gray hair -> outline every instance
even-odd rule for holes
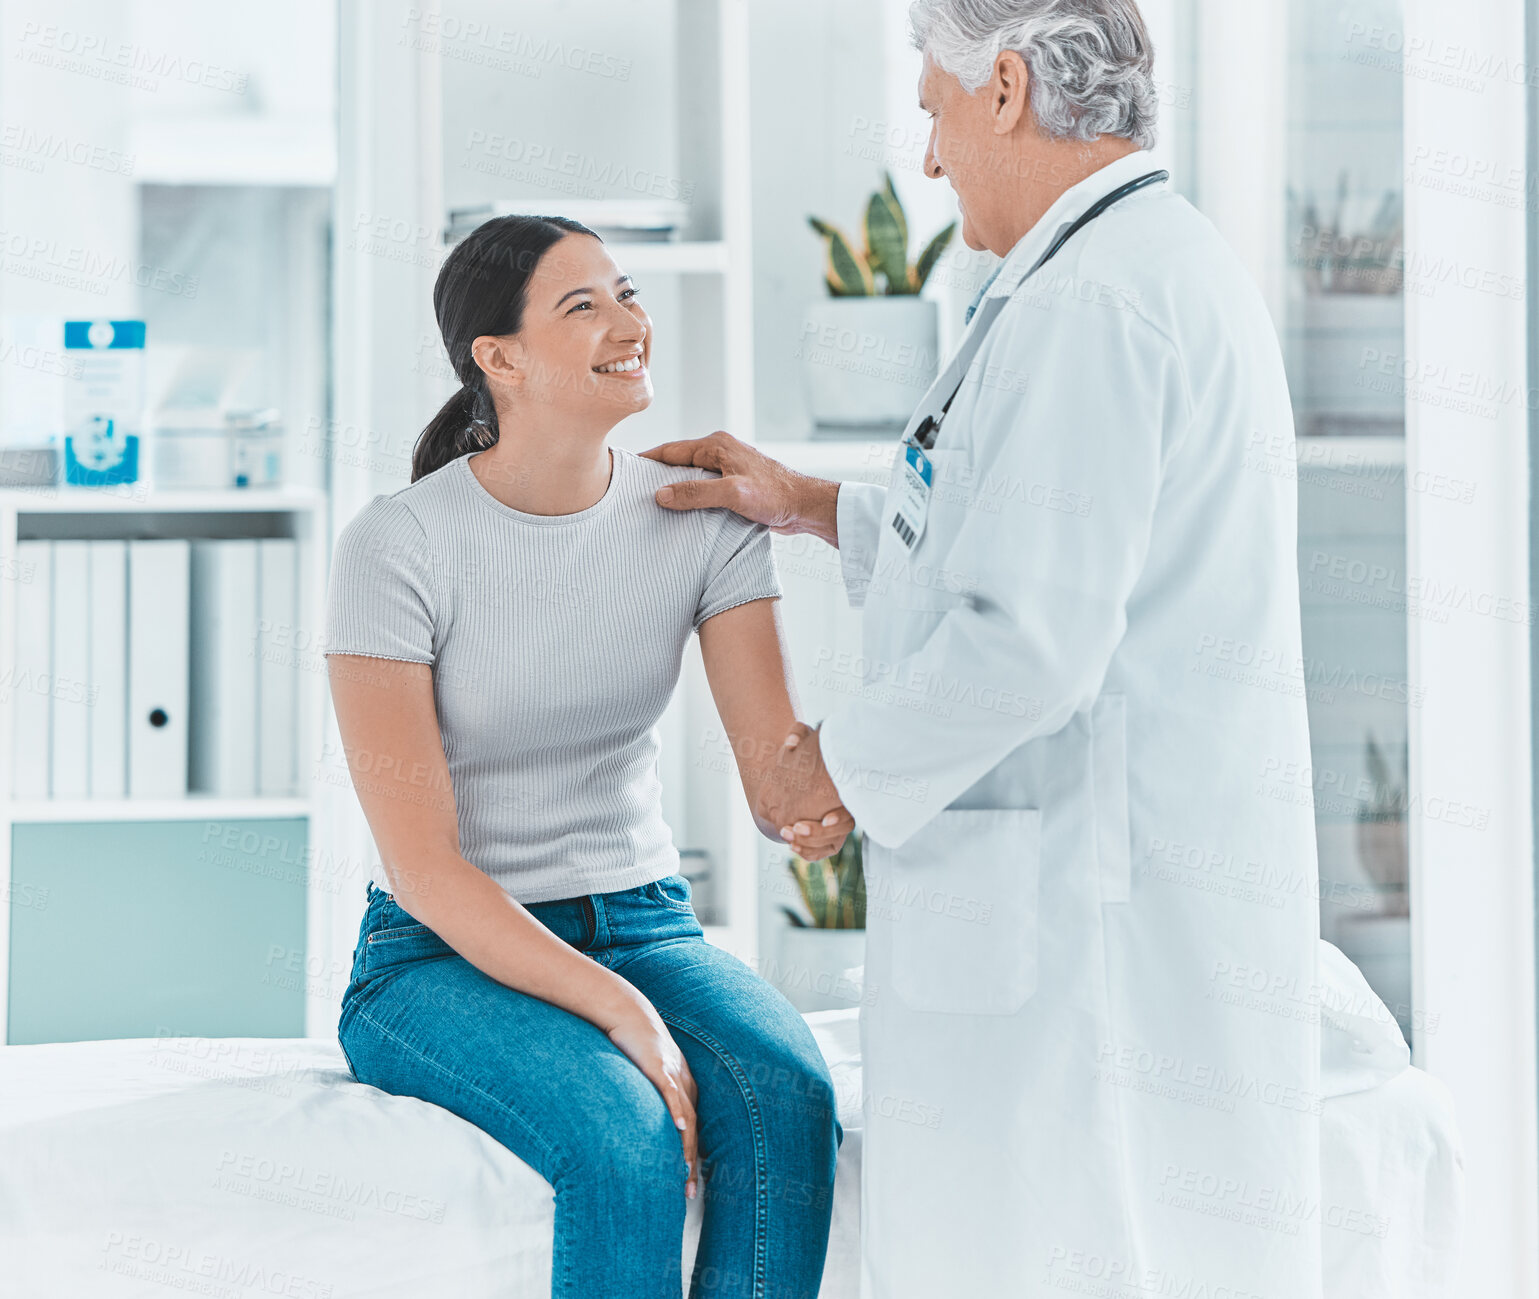
[[[1153,45],[1135,0],[913,0],[909,12],[912,42],[972,94],[990,80],[996,58],[1007,49],[1019,53],[1029,69],[1032,111],[1040,130],[1051,138],[1092,140],[1103,134],[1127,139],[1146,149],[1155,144],[1158,97],[1153,75]]]

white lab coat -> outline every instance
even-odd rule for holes
[[[837,497],[841,562],[851,603],[864,608],[864,685],[822,723],[821,747],[841,796],[868,837],[863,1294],[869,1299],[1075,1294],[1196,1299],[1319,1299],[1320,1283],[1319,1054],[1315,1000],[1318,890],[1298,592],[1293,422],[1278,342],[1259,292],[1208,221],[1163,184],[1129,197],[1080,233],[1001,310],[940,432],[928,526],[911,555],[893,530],[887,489],[847,483]],[[1073,187],[1014,248],[987,293],[1006,295],[1061,228],[1118,185],[1156,168],[1136,153]]]

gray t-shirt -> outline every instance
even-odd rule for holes
[[[335,545],[327,601],[326,651],[432,663],[434,695],[457,811],[461,853],[522,903],[637,887],[677,871],[678,853],[661,813],[656,724],[675,690],[687,637],[706,619],[746,601],[780,596],[768,530],[723,509],[677,512],[658,506],[653,492],[664,483],[712,476],[707,470],[671,467],[613,447],[613,469],[606,495],[584,511],[560,516],[530,515],[499,502],[474,476],[467,453],[394,494],[378,496],[344,527]],[[391,887],[376,864],[375,884]]]

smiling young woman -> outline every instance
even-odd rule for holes
[[[493,1135],[546,1177],[555,1189],[554,1296],[678,1297],[685,1197],[703,1185],[705,1208],[693,1293],[723,1294],[722,1277],[755,1278],[755,1292],[814,1299],[821,1280],[840,1132],[828,1070],[804,1021],[779,993],[734,957],[705,943],[660,805],[655,726],[676,685],[687,637],[697,631],[710,684],[750,802],[796,716],[777,613],[778,587],[767,530],[723,509],[677,513],[655,503],[660,486],[705,476],[606,445],[612,427],[651,402],[651,324],[633,284],[592,231],[562,218],[505,217],[481,225],[446,258],[433,297],[444,344],[463,386],[432,419],[416,445],[411,486],[374,499],[340,534],[333,562],[326,628],[332,696],[355,787],[379,851],[338,1033],[358,1080],[446,1107]],[[831,853],[851,827],[843,809],[823,834]]]

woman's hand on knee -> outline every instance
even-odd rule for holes
[[[696,1113],[698,1090],[685,1058],[667,1027],[650,1004],[646,1002],[607,1033],[611,1042],[631,1060],[655,1086],[665,1102],[680,1132],[684,1156],[688,1166],[685,1194],[692,1199],[698,1192],[698,1127]]]

